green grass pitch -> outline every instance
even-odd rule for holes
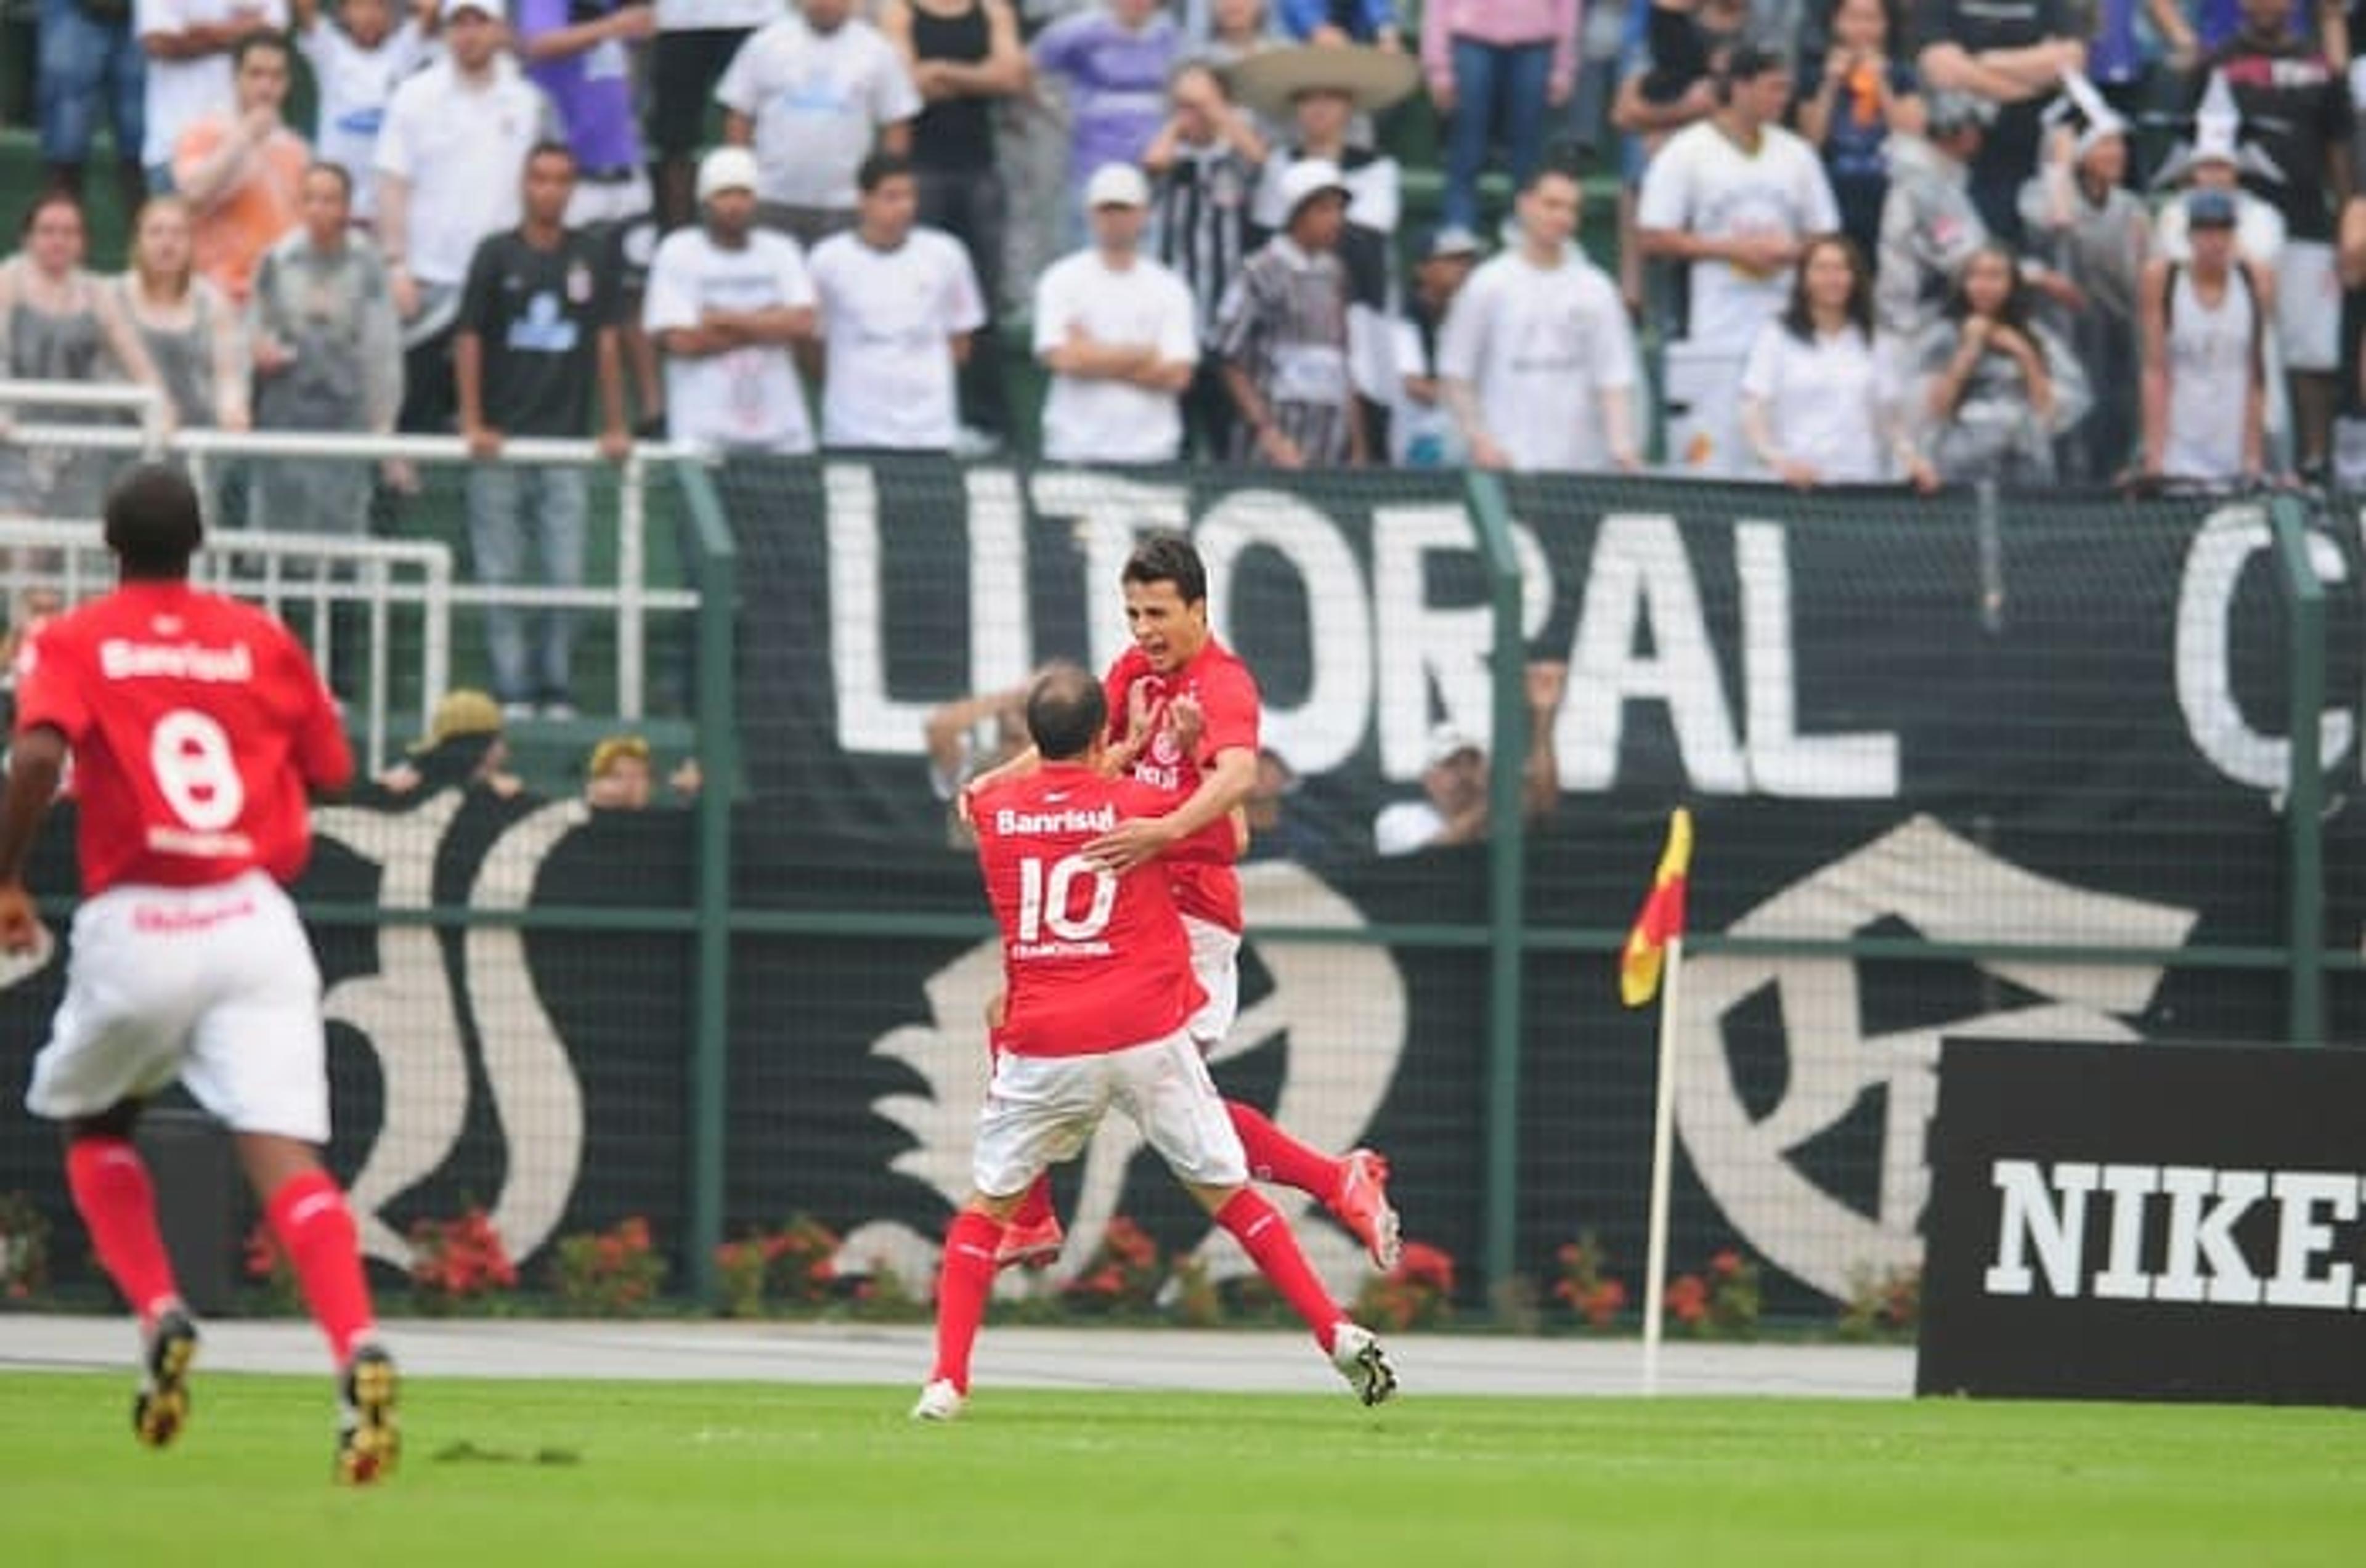
[[[151,1454],[130,1440],[125,1377],[0,1375],[0,1562],[28,1564],[399,1564],[412,1568],[616,1563],[1339,1565],[1836,1564],[2351,1565],[2366,1560],[2366,1416],[2346,1412],[2220,1408],[1723,1400],[1494,1400],[1409,1396],[1377,1413],[1340,1398],[983,1391],[959,1425],[919,1428],[905,1417],[913,1389],[413,1380],[406,1390],[407,1457],[390,1485],[358,1495],[330,1486],[324,1382],[228,1374],[198,1379],[194,1421],[173,1451]],[[572,1450],[574,1463],[534,1462],[542,1449]]]

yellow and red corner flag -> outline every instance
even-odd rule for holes
[[[1667,841],[1650,893],[1629,933],[1620,956],[1620,987],[1623,1003],[1630,1008],[1643,1006],[1658,995],[1668,942],[1683,934],[1685,919],[1685,894],[1693,844],[1693,826],[1688,810],[1679,807],[1672,814]]]

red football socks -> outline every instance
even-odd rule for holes
[[[375,1318],[357,1245],[356,1228],[343,1191],[326,1171],[315,1170],[287,1179],[268,1201],[265,1213],[272,1231],[290,1262],[310,1312],[327,1337],[338,1367],[349,1362],[355,1341],[374,1330]]]
[[[1216,1214],[1216,1222],[1238,1240],[1263,1274],[1313,1332],[1319,1344],[1329,1352],[1333,1328],[1346,1316],[1312,1269],[1287,1223],[1264,1197],[1244,1187]]]
[[[1054,1217],[1049,1171],[1040,1174],[1022,1198],[1020,1206],[1013,1213],[1009,1222],[1010,1227],[1020,1228],[1040,1226]]]
[[[1340,1179],[1340,1162],[1290,1137],[1258,1111],[1242,1102],[1227,1100],[1224,1104],[1247,1156],[1249,1169],[1258,1181],[1277,1183],[1304,1191],[1328,1206],[1335,1201]]]
[[[1006,1227],[986,1215],[966,1210],[957,1214],[948,1230],[939,1283],[937,1303],[937,1359],[930,1381],[950,1381],[961,1393],[969,1392],[971,1357],[997,1270],[997,1256]]]
[[[143,1159],[130,1141],[112,1137],[82,1137],[70,1143],[65,1160],[71,1195],[88,1232],[100,1264],[144,1324],[177,1296],[177,1288],[156,1216],[153,1185]]]

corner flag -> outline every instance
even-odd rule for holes
[[[1648,1004],[1658,994],[1668,942],[1683,934],[1685,919],[1685,896],[1694,830],[1688,810],[1679,807],[1672,814],[1667,841],[1650,893],[1629,933],[1620,956],[1620,987],[1623,1003],[1631,1008]]]

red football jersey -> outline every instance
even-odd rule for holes
[[[1111,744],[1122,739],[1128,731],[1130,693],[1137,682],[1146,682],[1155,736],[1131,766],[1131,778],[1157,792],[1164,802],[1150,815],[1162,815],[1177,807],[1199,789],[1205,765],[1222,750],[1240,747],[1255,753],[1259,744],[1260,703],[1256,686],[1245,664],[1211,637],[1191,661],[1171,676],[1159,675],[1138,647],[1130,647],[1111,666],[1105,680]],[[1221,819],[1205,831],[1222,836],[1226,853],[1173,862],[1174,898],[1180,912],[1238,933],[1244,925],[1241,892],[1230,849],[1234,841],[1232,825]],[[1193,695],[1202,710],[1203,727],[1195,755],[1184,756],[1166,725],[1166,706],[1177,695]]]
[[[80,809],[78,845],[85,898],[121,882],[191,887],[221,883],[260,867],[285,883],[301,872],[310,848],[308,786],[334,790],[350,782],[354,759],[331,699],[304,649],[276,619],[254,607],[178,582],[134,582],[45,625],[19,654],[17,732],[52,727],[70,743]]]
[[[1165,860],[1121,877],[1093,866],[1078,852],[1125,818],[1159,814],[1162,797],[1130,781],[1107,779],[1079,763],[1048,763],[1036,773],[988,786],[974,795],[971,810],[987,895],[1003,934],[1008,1016],[996,1044],[1021,1055],[1053,1056],[1104,1053],[1153,1041],[1179,1030],[1206,998],[1192,972],[1188,941],[1176,912]]]

